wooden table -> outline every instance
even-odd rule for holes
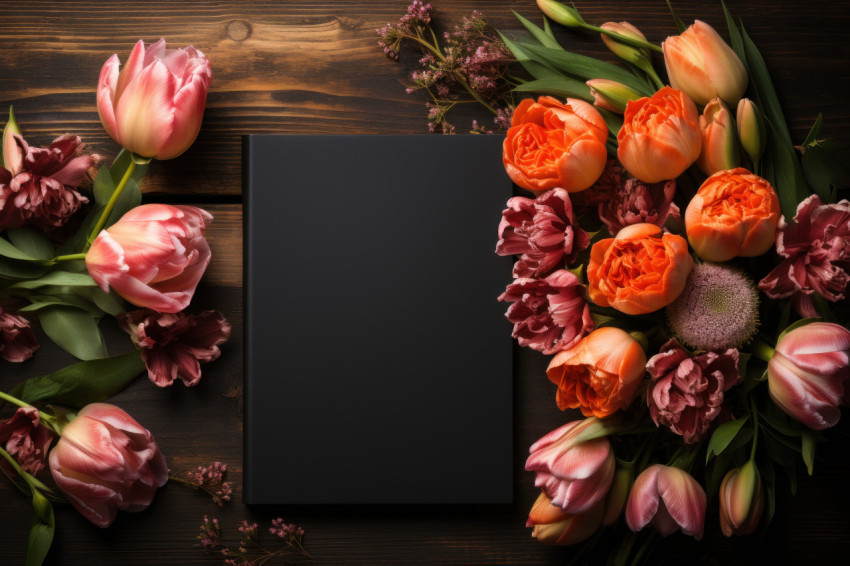
[[[516,349],[515,504],[507,506],[453,507],[327,507],[247,508],[240,502],[242,473],[242,278],[241,135],[249,133],[327,134],[421,134],[426,131],[423,97],[404,93],[408,68],[384,58],[373,30],[404,13],[405,0],[319,1],[79,2],[32,0],[25,2],[0,1],[0,109],[13,104],[28,140],[42,144],[65,132],[78,133],[96,152],[112,156],[118,149],[98,123],[94,93],[101,64],[116,51],[124,61],[135,40],[165,38],[176,45],[194,44],[212,59],[213,77],[203,128],[195,145],[178,160],[154,163],[143,185],[147,200],[199,204],[216,215],[209,233],[214,258],[191,309],[219,308],[233,324],[233,334],[219,361],[205,367],[202,383],[191,390],[179,385],[161,391],[142,377],[113,399],[152,431],[177,474],[218,459],[229,465],[228,478],[236,484],[235,499],[221,510],[206,497],[172,483],[163,488],[147,512],[122,515],[105,531],[88,524],[69,506],[57,507],[57,533],[48,564],[213,564],[222,560],[204,553],[195,538],[204,514],[220,517],[230,542],[237,543],[236,523],[246,517],[260,522],[263,529],[278,514],[305,527],[308,547],[320,564],[564,564],[570,549],[548,548],[532,540],[523,522],[536,495],[531,474],[522,470],[528,445],[566,420],[553,401],[553,388],[544,376],[546,357],[526,350]],[[744,21],[771,69],[795,139],[800,142],[819,111],[825,115],[824,134],[850,140],[847,93],[850,89],[850,48],[845,36],[850,19],[844,2],[806,1],[728,0],[730,10]],[[748,564],[760,558],[776,564],[835,563],[850,555],[850,463],[846,419],[821,451],[814,478],[802,478],[796,498],[783,489],[777,498],[780,511],[766,537],[728,540],[720,536],[714,504],[709,511],[705,540],[700,544],[678,534],[663,542],[651,561],[660,564]],[[577,2],[588,22],[629,20],[656,42],[675,32],[663,0]],[[29,501],[0,480],[0,564],[22,564],[31,511]],[[532,1],[435,0],[437,19],[445,25],[478,8],[500,29],[519,29],[511,9],[540,20]],[[34,360],[16,366],[2,361],[0,388],[7,390],[23,378],[48,372],[73,361],[66,355],[46,345]],[[674,4],[685,22],[700,16],[725,34],[721,8],[713,3],[679,0]],[[568,47],[583,53],[608,57],[597,37],[558,30]],[[298,430],[280,430],[280,443],[267,449],[286,451],[286,437]],[[103,323],[115,344],[123,337],[109,320]]]

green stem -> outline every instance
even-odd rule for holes
[[[37,490],[51,492],[52,491],[34,476],[24,470],[11,454],[4,449],[0,447],[0,454],[12,467],[33,491]]]
[[[97,223],[89,235],[86,246],[86,251],[96,237],[104,227],[111,213],[114,209],[124,189],[132,176],[136,166],[136,162],[131,157],[127,169],[115,190],[106,205]]]
[[[637,66],[646,73],[655,84],[658,89],[664,88],[666,86],[652,66],[647,60]]]
[[[30,407],[31,405],[4,392],[0,391],[0,398],[12,404],[22,407]],[[57,421],[54,416],[38,411],[40,418],[58,433],[57,425]]]
[[[774,354],[774,349],[772,347],[762,340],[757,338],[753,345],[753,353],[755,356],[763,361],[768,362]]]
[[[754,460],[756,453],[759,430],[758,413],[754,397],[750,396],[749,398],[753,417],[753,439],[750,457],[750,460]]]
[[[70,254],[57,256],[51,260],[51,263],[66,261],[71,261],[85,259],[87,253],[76,253],[74,254]]]
[[[630,37],[589,24],[585,23],[582,25],[586,29],[607,35],[620,42],[639,48],[647,48],[659,53],[663,52],[662,48],[656,45],[640,39]]]

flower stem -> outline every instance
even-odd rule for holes
[[[22,407],[30,407],[31,405],[0,390],[0,398],[12,404]],[[54,430],[59,433],[57,426],[57,421],[55,417],[38,410],[40,418],[44,421]]]
[[[51,263],[66,261],[71,261],[85,259],[87,253],[76,253],[74,254],[70,254],[57,256],[51,260]]]
[[[32,490],[38,490],[53,493],[53,491],[34,476],[24,470],[11,454],[1,447],[0,448],[0,454],[5,459]]]
[[[131,159],[123,176],[106,205],[97,223],[87,238],[86,249],[87,250],[95,238],[104,227],[111,213],[114,209],[124,189],[132,176],[136,166],[135,160]]]
[[[753,417],[753,438],[750,457],[750,460],[754,460],[756,453],[759,430],[758,411],[755,403],[755,399],[753,396],[749,396],[750,403]]]
[[[772,347],[762,340],[757,338],[753,345],[753,353],[755,356],[763,361],[768,362],[773,355],[775,350]]]

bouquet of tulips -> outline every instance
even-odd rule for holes
[[[97,111],[108,134],[124,148],[109,166],[99,166],[102,156],[86,153],[80,137],[65,133],[45,148],[28,144],[11,110],[3,132],[0,177],[0,355],[11,363],[30,359],[39,346],[30,321],[37,321],[46,336],[81,361],[48,375],[1,387],[0,399],[18,408],[0,423],[0,468],[33,502],[35,517],[28,544],[27,565],[40,565],[51,546],[55,524],[51,501],[66,499],[92,523],[105,528],[115,519],[118,510],[138,511],[146,508],[169,476],[166,462],[151,433],[118,407],[101,403],[145,371],[155,386],[168,387],[178,378],[189,387],[201,380],[200,364],[219,357],[219,345],[230,336],[230,324],[215,310],[192,314],[185,312],[212,256],[204,234],[212,215],[196,207],[143,203],[138,183],[151,159],[175,159],[193,143],[200,129],[211,73],[209,60],[195,47],[172,50],[162,40],[149,46],[139,40],[122,69],[115,54],[103,65],[97,89]],[[109,356],[98,322],[105,316],[114,316],[132,340],[131,352]],[[39,478],[48,467],[56,488]]]
[[[503,42],[532,78],[513,89],[543,95],[517,104],[503,146],[503,165],[514,183],[534,195],[510,198],[498,228],[497,254],[517,256],[512,281],[499,299],[510,304],[506,314],[519,344],[552,356],[545,374],[556,387],[557,407],[580,411],[584,419],[572,420],[532,444],[526,465],[541,492],[527,520],[535,538],[551,545],[592,544],[609,535],[620,544],[608,559],[618,565],[643,560],[655,534],[703,536],[707,505],[719,505],[720,528],[725,536],[749,534],[768,524],[774,512],[774,494],[786,475],[793,490],[800,463],[812,474],[816,446],[825,430],[837,424],[850,384],[846,291],[850,277],[850,202],[838,199],[837,191],[848,187],[847,169],[835,159],[829,142],[819,139],[820,117],[803,143],[794,145],[763,59],[744,29],[726,11],[731,47],[712,26],[699,20],[687,27],[674,15],[680,33],[655,46],[628,22],[591,25],[575,9],[551,0],[537,0],[546,17],[565,26],[598,33],[623,66],[564,51],[546,19],[542,28],[519,16],[529,36],[517,39],[502,33]],[[657,75],[651,53],[661,53],[669,81]]]

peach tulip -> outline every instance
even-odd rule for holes
[[[840,418],[840,406],[847,397],[850,375],[850,330],[833,323],[815,322],[791,330],[780,339],[768,363],[767,373],[770,397],[785,413],[812,429],[821,430],[834,426]]]
[[[151,433],[118,407],[102,403],[86,405],[62,431],[62,436],[49,455],[49,465],[55,482],[75,508],[92,523],[103,528],[109,526],[115,518],[118,510],[139,511],[149,506],[158,488],[168,481],[168,469],[164,458]]]
[[[613,37],[606,34],[601,34],[601,38],[603,42],[609,50],[618,57],[632,64],[641,65],[650,61],[649,53],[647,48],[639,48],[619,41]],[[601,29],[637,40],[646,41],[646,37],[634,26],[628,22],[606,22],[600,26]]]
[[[633,531],[640,531],[650,523],[662,536],[668,536],[679,530],[688,535],[700,540],[703,534],[707,501],[705,491],[695,479],[685,471],[674,467],[655,464],[643,471],[634,482],[627,504],[625,516],[628,527]]]
[[[605,307],[609,306],[627,314],[644,314],[658,310],[672,303],[682,292],[693,265],[686,240],[678,235],[667,233],[654,224],[642,223],[625,227],[617,233],[617,237],[600,240],[593,245],[587,269],[589,298],[598,305]]]
[[[697,161],[699,168],[708,176],[718,171],[736,168],[740,163],[740,155],[734,120],[729,110],[720,98],[715,98],[708,103],[699,119],[702,147],[701,153]]]
[[[554,188],[562,188],[569,192],[581,191],[591,186],[601,176],[607,161],[607,151],[605,145],[608,135],[607,125],[597,110],[589,103],[576,99],[567,99],[565,104],[550,96],[541,96],[537,102],[530,99],[523,100],[514,111],[512,123],[503,144],[503,164],[512,181],[519,186],[534,192],[541,192]]]
[[[535,486],[541,488],[552,500],[552,504],[571,514],[582,513],[603,502],[614,477],[615,469],[615,456],[609,440],[605,436],[605,426],[599,419],[591,417],[583,420],[573,421],[545,435],[531,446],[525,469],[536,473]]]
[[[211,257],[210,247],[204,237],[205,225],[213,219],[208,212],[193,206],[156,204],[146,204],[132,209],[111,227],[100,232],[86,255],[85,260],[89,273],[101,289],[107,292],[112,289],[132,304],[167,313],[176,313],[187,307]]]
[[[741,167],[717,172],[709,177],[701,186],[689,204],[685,214],[686,231],[689,242],[698,255],[706,261],[721,262],[737,257],[755,257],[767,252],[773,245],[781,211],[778,196],[769,182]]]
[[[752,534],[757,527],[764,507],[765,494],[758,469],[753,460],[749,460],[744,466],[728,471],[721,484],[719,496],[720,523],[723,534],[728,537],[735,535],[745,535]]]
[[[720,98],[730,106],[736,106],[746,90],[748,79],[745,68],[739,58],[731,48],[711,26],[697,19],[694,24],[687,28],[681,35],[669,37],[662,43],[662,47],[666,66],[671,85],[685,92],[696,104],[704,105],[714,98]]]
[[[192,46],[175,50],[167,49],[165,40],[161,39],[147,48],[141,39],[134,47],[127,62],[119,72],[119,59],[117,55],[110,57],[102,68],[97,89],[97,106],[100,119],[108,134],[118,143],[129,151],[147,158],[170,159],[182,154],[194,141],[200,130],[211,74],[210,63],[204,54]]]
[[[582,513],[567,513],[560,508],[552,504],[551,500],[544,491],[537,498],[529,514],[526,527],[533,527],[532,536],[543,544],[565,546],[572,545],[587,540],[598,530],[602,523],[602,515],[604,504],[604,499],[590,509]]]
[[[583,415],[603,418],[628,407],[634,398],[645,371],[646,356],[640,344],[625,331],[614,327],[605,327],[595,330],[573,347],[555,355],[547,368],[547,378],[558,386],[556,401],[561,410],[580,408]]]
[[[699,115],[693,102],[682,92],[669,87],[664,87],[652,96],[627,103],[623,125],[618,134],[618,157],[623,166],[635,177],[647,183],[653,183],[675,178],[684,172],[700,156],[701,140],[699,125]]]

